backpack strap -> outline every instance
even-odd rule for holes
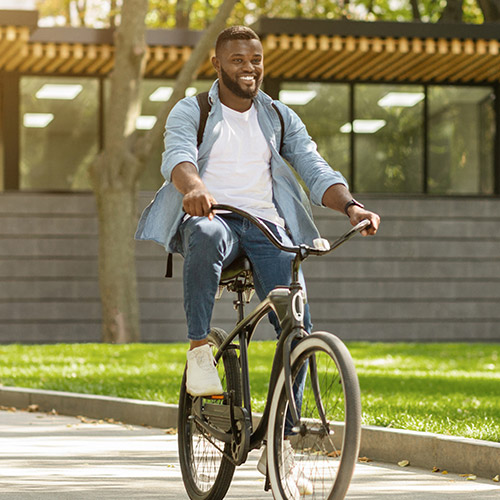
[[[211,107],[208,96],[208,92],[203,92],[196,95],[197,100],[200,108],[200,121],[198,129],[197,140],[197,147],[199,148],[202,142],[205,128],[207,120]]]

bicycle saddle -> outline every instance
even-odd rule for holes
[[[245,275],[250,275],[252,271],[251,263],[247,257],[244,255],[239,257],[238,257],[228,266],[222,270],[220,281],[220,285],[225,285],[239,277]]]

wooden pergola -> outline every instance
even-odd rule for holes
[[[261,19],[253,27],[261,35],[265,53],[266,75],[272,79],[302,81],[347,81],[409,83],[492,84],[500,82],[500,27],[496,25],[482,25],[405,23],[279,19]],[[112,69],[114,62],[113,32],[105,29],[67,28],[36,28],[37,12],[3,11],[0,15],[0,71],[24,74],[72,76],[107,76]],[[147,35],[148,53],[145,77],[158,78],[174,78],[189,57],[200,33],[184,30],[148,30]],[[199,71],[198,78],[212,78],[214,73],[209,56]]]

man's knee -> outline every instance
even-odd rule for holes
[[[186,221],[187,226],[184,232],[184,237],[188,240],[184,241],[184,246],[190,253],[211,254],[218,254],[223,249],[227,236],[227,232],[221,221],[217,219],[210,220],[205,217],[194,217]]]

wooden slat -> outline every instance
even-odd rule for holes
[[[4,27],[0,29],[0,52],[1,54],[4,50],[8,50],[8,48],[17,38],[17,30],[13,27]]]
[[[205,61],[200,67],[198,71],[199,76],[200,75],[208,75],[213,74],[214,70],[212,62],[212,59],[215,55],[215,50],[212,49],[208,57]]]
[[[302,50],[294,50],[285,55],[277,62],[271,63],[272,64],[265,63],[265,70],[268,75],[272,77],[283,77],[283,75],[291,69],[295,68],[297,64],[297,61],[307,58],[310,54],[308,51],[300,49]]]
[[[425,77],[426,82],[437,77],[445,71],[449,69],[455,68],[457,63],[457,56],[450,53],[445,55],[436,56],[424,66],[422,68],[419,72],[415,74],[416,78],[419,79]]]
[[[435,82],[440,82],[445,81],[452,77],[455,73],[463,69],[469,67],[474,58],[464,53],[460,56],[456,56],[456,60],[455,65],[445,69],[441,73],[441,74],[435,77]]]
[[[315,62],[309,69],[309,71],[305,70],[297,75],[299,79],[305,77],[313,79],[317,77],[323,70],[324,64],[328,65],[327,68],[331,67],[330,65],[336,64],[336,61],[341,60],[343,56],[344,42],[342,38],[338,36],[329,38],[328,43],[329,47],[327,51],[319,58]]]
[[[500,64],[497,63],[497,65],[487,71],[485,75],[482,75],[481,79],[487,78],[485,79],[490,83],[496,82],[500,82]],[[477,79],[474,81],[478,81]]]
[[[83,72],[88,65],[90,65],[97,57],[97,47],[94,45],[90,45],[84,48],[84,55],[82,59],[78,63],[72,67],[72,73],[75,74]]]
[[[354,79],[353,74],[356,74],[356,69],[363,68],[367,65],[367,63],[373,60],[374,56],[372,52],[365,52],[367,53],[362,53],[358,59],[347,66],[336,74],[335,77],[340,80],[347,79]]]
[[[473,78],[475,74],[483,74],[485,67],[489,67],[491,63],[496,64],[500,62],[493,57],[488,55],[476,55],[474,59],[470,61],[468,65],[466,65],[461,69],[456,67],[453,74],[449,78],[449,82],[463,81],[467,81]]]
[[[99,69],[99,73],[103,75],[106,75],[113,69],[115,61],[114,57],[110,57],[107,62],[104,63]]]
[[[47,43],[44,48],[44,52],[43,56],[34,63],[32,67],[32,71],[36,73],[42,71],[54,58],[57,52],[56,45],[53,43]]]
[[[86,67],[85,72],[88,74],[93,74],[100,70],[106,63],[111,62],[110,59],[112,57],[113,51],[109,45],[105,45],[98,48],[98,55],[95,59],[90,65]],[[115,63],[113,61],[111,64]]]
[[[21,50],[23,46],[25,46],[29,38],[29,31],[26,29],[20,30],[12,29],[8,29],[5,35],[5,40],[7,44],[0,51],[0,68],[12,58],[17,56]]]
[[[148,58],[145,73],[148,74],[165,59],[165,52],[163,47],[159,46],[155,46],[148,49]]]
[[[324,79],[328,78],[346,65],[357,59],[356,44],[354,37],[347,37],[343,40],[334,37],[332,40],[332,48],[340,52],[337,57],[332,58],[324,63],[325,64],[312,73],[309,77],[313,79],[318,77]]]
[[[415,55],[413,54],[407,54],[406,57],[394,64],[393,75],[395,80],[400,81],[407,81],[412,72],[414,67],[424,62],[429,60],[431,56],[425,53],[419,53]]]
[[[340,61],[328,70],[324,71],[320,75],[320,79],[328,79],[337,75],[342,69],[351,65],[356,61],[366,55],[359,52],[350,52],[345,54],[341,61]]]
[[[265,70],[268,75],[275,78],[281,76],[283,68],[288,68],[290,63],[293,65],[300,53],[294,50],[288,50],[281,58],[277,59],[270,63],[269,62],[265,63]]]
[[[6,63],[4,67],[5,71],[11,71],[15,70],[17,66],[21,64],[30,54],[30,50],[28,45],[24,44],[16,54]]]
[[[381,63],[377,68],[373,68],[373,70],[364,74],[364,79],[371,78],[378,80],[387,79],[391,76],[394,71],[393,66],[397,64],[399,60],[400,61],[406,58],[406,54],[398,52],[390,54],[384,61],[382,65]]]
[[[164,73],[167,67],[172,64],[180,58],[180,52],[177,48],[169,47],[166,51],[166,57],[163,62],[158,65],[152,72],[154,76],[158,76]]]
[[[447,56],[439,55],[434,55],[424,59],[419,63],[412,68],[408,70],[408,75],[407,80],[411,82],[422,80],[425,76],[430,66],[435,67],[445,61]]]
[[[59,72],[62,74],[69,72],[72,68],[82,60],[84,56],[84,48],[82,44],[75,44],[71,46],[71,50],[72,54],[70,58],[64,63],[59,67]]]
[[[307,72],[311,66],[315,63],[322,54],[319,50],[315,50],[305,54],[300,60],[295,62],[295,65],[284,71],[283,76],[285,78],[292,78],[302,71],[305,68]]]
[[[58,56],[46,67],[45,71],[48,73],[52,73],[54,72],[65,63],[67,62],[72,55],[71,53],[71,49],[69,44],[63,44],[58,47]]]

